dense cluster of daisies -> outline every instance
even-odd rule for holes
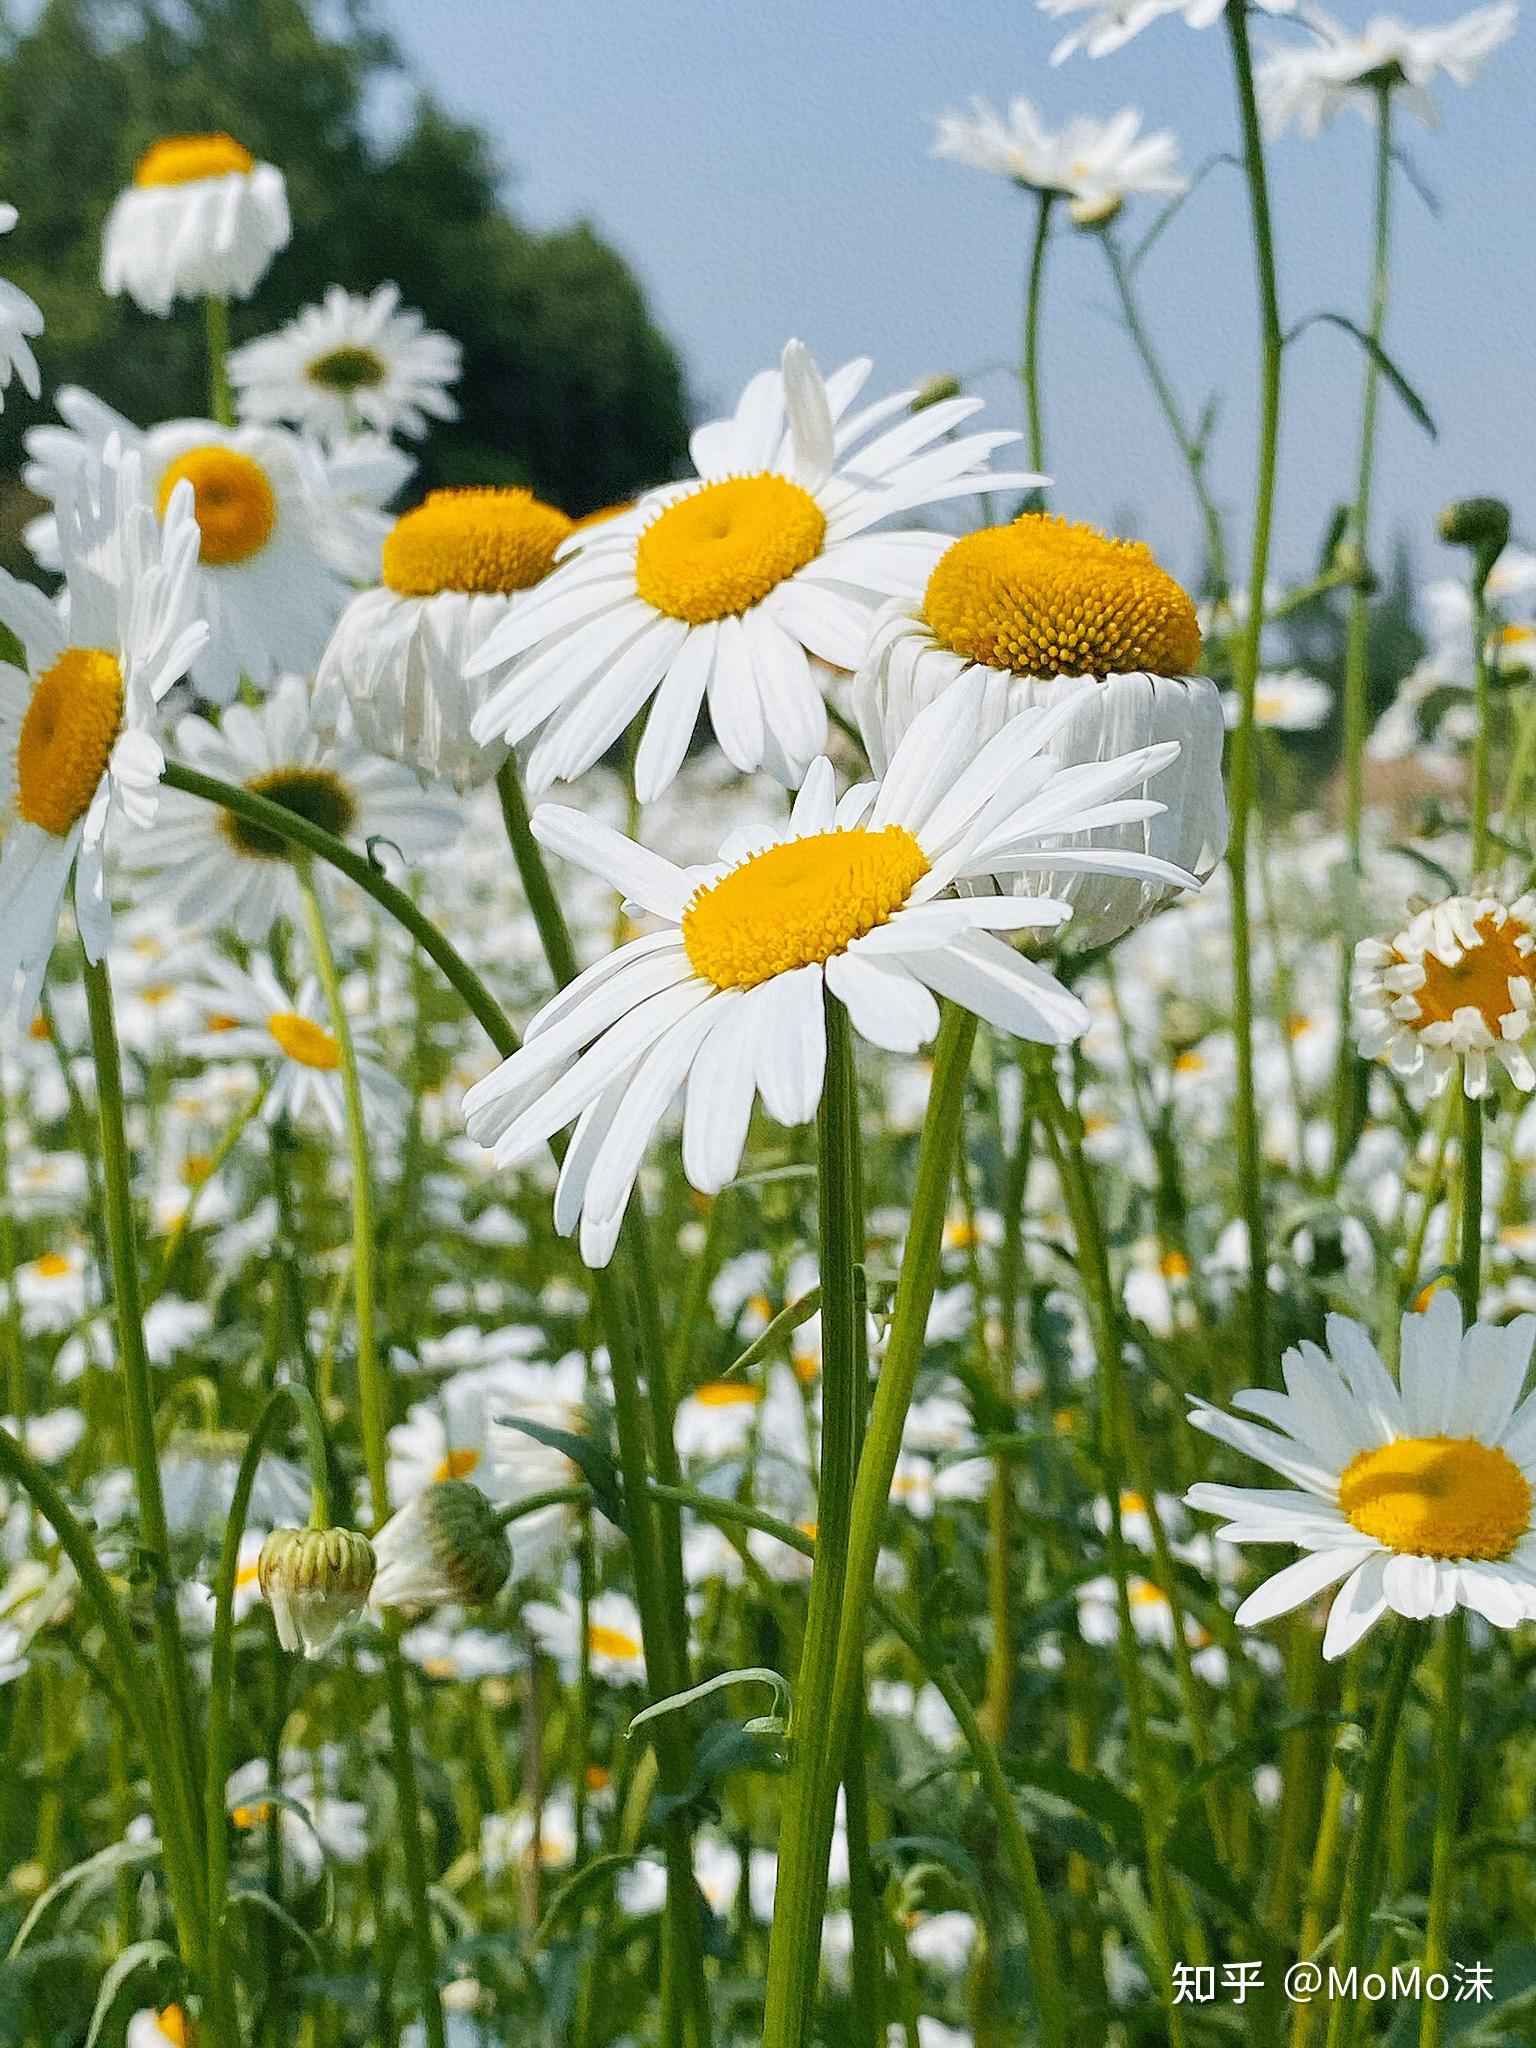
[[[454,417],[460,352],[384,284],[225,353],[211,322],[216,417],[134,425],[89,392],[26,434],[36,577],[0,575],[0,1727],[52,1772],[0,1902],[21,1950],[80,1873],[157,1869],[164,1889],[119,1886],[91,2038],[111,2019],[132,2047],[362,2040],[348,2009],[416,2000],[408,2040],[800,2044],[825,1991],[873,2043],[1078,2038],[1074,2015],[1161,2010],[1179,2048],[1172,1944],[1215,1862],[1255,1927],[1260,1834],[1272,1826],[1293,1896],[1268,1900],[1272,1933],[1305,1948],[1370,1914],[1374,1866],[1340,1862],[1349,1777],[1324,1745],[1330,1666],[1387,1616],[1472,1618],[1474,1646],[1536,1618],[1536,898],[1528,889],[1536,561],[1490,500],[1448,514],[1471,573],[1433,582],[1421,658],[1353,760],[1354,826],[1287,817],[1291,739],[1340,716],[1276,623],[1293,607],[1230,585],[1198,440],[1166,406],[1208,521],[1207,586],[1197,602],[1149,549],[1048,510],[1034,364],[1030,458],[950,385],[883,391],[862,358],[825,373],[799,341],[697,429],[690,474],[581,517],[510,486],[413,492],[410,444]],[[102,284],[154,317],[250,297],[292,233],[283,176],[226,133],[165,137],[141,159],[103,229]],[[1134,323],[1115,225],[1136,196],[1187,192],[1176,140],[1130,111],[1054,130],[1023,97],[939,119],[935,154],[1003,176],[1038,203],[1037,258],[1061,204],[1102,241]],[[1513,3],[1432,29],[1379,18],[1359,33],[1287,0],[1248,82],[1270,137],[1357,109],[1384,124],[1512,33]],[[1040,0],[1067,24],[1056,55],[1106,55],[1163,15],[1212,28],[1216,0]],[[0,282],[0,387],[38,394],[42,314]],[[1231,1153],[1247,1095],[1274,1228],[1257,1248]],[[57,1783],[76,1745],[111,1832]],[[1465,1624],[1447,1638],[1442,1693],[1458,1724]],[[765,1686],[774,1710],[739,1723],[699,1715]],[[1390,1744],[1410,1680],[1394,1660],[1380,1726]],[[1195,1773],[1183,1814],[1164,1828],[1174,1763]],[[1266,1700],[1290,1715],[1285,1757],[1264,1746]],[[377,1958],[410,1937],[414,1991]],[[1130,1862],[1129,1890],[1102,1889],[1094,1860]],[[1257,1578],[1240,1546],[1292,1554]],[[998,2034],[999,1998],[1035,2030]]]

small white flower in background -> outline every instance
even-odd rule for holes
[[[1532,1516],[1536,1461],[1536,1396],[1521,1399],[1536,1330],[1536,1318],[1521,1316],[1505,1327],[1475,1322],[1465,1333],[1454,1294],[1435,1292],[1424,1312],[1402,1317],[1400,1384],[1392,1379],[1363,1326],[1337,1314],[1327,1318],[1327,1351],[1309,1342],[1287,1351],[1282,1362],[1286,1393],[1251,1390],[1234,1397],[1239,1417],[1195,1403],[1193,1425],[1291,1481],[1290,1491],[1201,1483],[1189,1490],[1189,1506],[1225,1519],[1218,1535],[1230,1542],[1296,1546],[1306,1554],[1249,1594],[1234,1618],[1243,1627],[1273,1620],[1345,1581],[1332,1603],[1323,1645],[1325,1659],[1344,1655],[1388,1610],[1417,1621],[1465,1607],[1504,1629],[1536,1616],[1536,1536]]]
[[[264,797],[361,850],[370,848],[394,869],[450,846],[464,828],[461,810],[445,787],[427,788],[403,765],[367,751],[350,738],[327,738],[315,721],[308,688],[298,676],[287,676],[261,705],[231,704],[216,726],[196,713],[182,718],[174,733],[174,754],[184,765]],[[120,839],[119,854],[130,871],[158,879],[179,923],[191,931],[227,927],[248,946],[264,942],[279,915],[298,923],[303,912],[291,845],[278,835],[183,791],[165,791],[152,829]]]
[[[266,1759],[258,1757],[234,1770],[226,1784],[226,1804],[238,1838],[247,1838],[258,1851],[263,1848],[268,1827],[275,1825],[281,1841],[286,1869],[309,1885],[319,1882],[329,1862],[352,1866],[361,1862],[368,1851],[368,1815],[363,1803],[338,1797],[335,1788],[341,1777],[341,1752],[328,1747],[318,1752],[293,1750],[282,1753],[276,1785]]]
[[[1521,1092],[1536,1088],[1536,1073],[1527,1044],[1536,1015],[1536,897],[1528,893],[1509,899],[1498,895],[1456,896],[1421,909],[1391,940],[1367,939],[1356,946],[1353,980],[1354,1019],[1358,1045],[1365,1058],[1386,1057],[1396,1072],[1411,1076],[1427,1071],[1432,1092],[1439,1095],[1460,1063],[1469,1097],[1487,1093],[1490,1063],[1501,1065]]]
[[[523,1667],[527,1660],[516,1641],[505,1630],[476,1628],[440,1621],[413,1626],[400,1640],[401,1653],[429,1678],[456,1683],[473,1683],[486,1678],[504,1677]]]
[[[638,1608],[626,1595],[616,1591],[598,1592],[589,1605],[585,1647],[594,1677],[612,1684],[644,1684],[645,1662]],[[567,1592],[555,1602],[530,1601],[524,1605],[523,1617],[539,1649],[556,1661],[563,1684],[572,1685],[579,1679],[583,1646],[580,1601]]]
[[[1052,18],[1063,19],[1085,14],[1090,18],[1077,24],[1055,46],[1050,60],[1057,65],[1080,49],[1093,58],[1113,53],[1156,21],[1177,15],[1191,28],[1202,29],[1215,25],[1225,13],[1226,0],[1036,0],[1041,10]],[[1257,10],[1274,15],[1287,15],[1295,12],[1298,0],[1249,0]]]
[[[583,1259],[597,1267],[611,1259],[631,1191],[654,1129],[686,1081],[683,1171],[700,1192],[718,1192],[738,1171],[756,1094],[775,1121],[793,1127],[815,1116],[825,1075],[825,995],[844,1003],[857,1034],[885,1050],[914,1053],[938,1030],[938,997],[950,998],[1001,1029],[1032,1042],[1067,1043],[1087,1027],[1088,1011],[1043,967],[1006,944],[1005,934],[1052,930],[1071,913],[1051,896],[955,895],[960,884],[1023,871],[1048,887],[1059,862],[1068,872],[1089,856],[1054,850],[1074,833],[1153,815],[1155,801],[1125,795],[1177,756],[1169,743],[1062,770],[1049,750],[1072,716],[1070,701],[996,729],[984,722],[982,685],[963,679],[911,723],[880,783],[861,785],[837,802],[831,764],[814,763],[784,827],[757,845],[727,842],[719,864],[685,871],[573,809],[543,805],[532,824],[543,845],[605,878],[664,924],[594,964],[532,1019],[523,1047],[463,1098],[468,1131],[506,1167],[535,1156],[564,1125],[577,1124],[554,1198],[557,1230],[579,1233]],[[1194,879],[1152,855],[1097,852],[1089,863],[1111,872],[1191,887]]]
[[[136,166],[133,183],[117,196],[103,229],[101,276],[103,290],[113,297],[127,293],[143,311],[165,317],[177,297],[247,298],[290,237],[291,225],[283,176],[225,133],[165,137],[150,148]]]
[[[39,371],[30,343],[44,331],[43,315],[30,296],[9,280],[0,279],[0,404],[13,376],[17,376],[30,396],[37,399],[41,388]],[[18,214],[14,206],[0,203],[0,235],[9,234],[16,225]]]
[[[1382,89],[1406,101],[1426,124],[1434,125],[1439,113],[1429,87],[1442,76],[1463,87],[1471,85],[1484,61],[1514,33],[1518,17],[1516,0],[1501,0],[1438,26],[1418,26],[1388,14],[1375,15],[1359,30],[1309,6],[1301,11],[1313,39],[1268,49],[1255,67],[1255,83],[1267,131],[1274,138],[1294,127],[1312,136],[1348,107],[1374,120]]]
[[[764,1398],[763,1389],[739,1378],[697,1386],[677,1404],[674,1437],[680,1457],[716,1462],[738,1456],[746,1450],[756,1427]]]
[[[29,1336],[71,1329],[85,1317],[92,1287],[91,1264],[82,1245],[69,1243],[52,1247],[14,1269],[14,1283],[21,1312],[23,1333]]]
[[[398,286],[386,282],[365,298],[332,285],[320,306],[308,306],[281,329],[232,350],[226,363],[240,418],[247,423],[292,425],[328,439],[345,438],[363,426],[385,436],[422,437],[433,420],[453,420],[459,410],[448,392],[461,372],[461,350],[455,339],[427,327],[421,313],[401,306]]]
[[[651,704],[634,766],[639,800],[650,803],[673,782],[706,704],[716,740],[732,764],[745,772],[763,768],[787,787],[798,787],[827,742],[823,681],[828,668],[853,669],[862,657],[870,618],[879,601],[918,588],[946,543],[943,535],[920,531],[870,532],[879,523],[946,499],[1043,482],[1032,472],[989,473],[986,463],[1016,432],[957,433],[983,401],[959,396],[912,412],[912,389],[850,411],[872,368],[861,358],[824,378],[801,342],[789,342],[779,367],[750,380],[732,417],[699,426],[690,443],[698,477],[647,493],[637,504],[571,536],[555,574],[493,631],[467,666],[473,676],[496,671],[496,687],[472,723],[476,739],[518,744],[537,733],[526,768],[533,790],[583,774]]]
[[[111,938],[111,914],[105,876],[105,841],[115,815],[141,827],[154,819],[165,758],[152,730],[159,701],[200,655],[208,630],[196,611],[195,571],[198,536],[190,488],[173,487],[162,502],[163,525],[151,510],[139,461],[124,455],[78,475],[58,507],[58,539],[65,586],[56,600],[0,571],[0,619],[22,646],[25,670],[0,662],[0,1016],[10,1006],[20,977],[22,1015],[29,1019],[37,1002],[72,872],[75,919],[89,960],[100,962]]]
[[[984,97],[976,95],[967,112],[949,111],[938,118],[933,154],[1006,178],[1037,192],[1065,196],[1094,214],[1138,193],[1182,193],[1189,183],[1179,167],[1179,143],[1170,130],[1141,135],[1142,114],[1127,108],[1105,121],[1079,115],[1059,130],[1048,130],[1029,98],[1018,94],[1009,101],[1006,116],[998,113]]]
[[[173,2004],[163,2008],[147,2008],[136,2011],[129,2020],[125,2034],[125,2048],[192,2048],[196,2038],[190,2021],[180,2005]]]
[[[1300,669],[1260,673],[1255,687],[1255,723],[1262,728],[1292,732],[1317,730],[1325,724],[1333,712],[1335,699],[1330,687]],[[1236,727],[1242,707],[1236,693],[1223,693],[1222,703],[1227,726]]]

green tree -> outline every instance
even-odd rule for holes
[[[286,173],[295,233],[251,301],[231,309],[234,340],[270,330],[334,282],[361,292],[386,280],[465,347],[459,421],[432,432],[416,484],[521,481],[578,516],[673,474],[686,447],[687,411],[679,358],[650,320],[642,291],[620,258],[587,223],[542,236],[521,225],[502,203],[503,173],[486,138],[415,90],[364,0],[346,0],[334,33],[323,34],[305,0],[49,0],[28,30],[6,20],[0,0],[0,196],[18,207],[21,221],[0,252],[5,272],[35,296],[49,322],[40,353],[46,386],[80,382],[139,422],[207,410],[201,315],[192,305],[161,321],[101,293],[97,279],[101,222],[142,151],[161,134],[225,129]],[[52,413],[12,387],[0,426],[0,545],[15,560],[17,527],[32,507],[14,478],[24,426]],[[396,139],[382,141],[368,111],[403,89],[409,99]]]

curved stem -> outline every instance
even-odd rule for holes
[[[1045,458],[1039,350],[1045,257],[1051,229],[1053,205],[1057,195],[1046,190],[1037,193],[1037,214],[1029,268],[1025,307],[1022,356],[1020,373],[1024,396],[1029,438],[1031,469],[1043,471]]]
[[[552,975],[559,988],[574,980],[579,967],[566,921],[539,846],[532,833],[530,815],[515,754],[510,756],[497,774],[496,785],[506,832],[525,894]]]

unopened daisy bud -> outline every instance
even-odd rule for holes
[[[916,413],[960,396],[963,390],[959,378],[950,373],[939,373],[927,378],[918,389],[911,402],[911,411]]]
[[[449,1479],[427,1485],[386,1523],[375,1542],[378,1568],[370,1597],[375,1608],[423,1608],[441,1604],[482,1605],[495,1597],[511,1574],[511,1543],[488,1498],[468,1481]]]
[[[1073,199],[1068,211],[1073,224],[1080,229],[1088,231],[1099,230],[1110,226],[1123,210],[1124,198],[1117,193],[1102,197]]]
[[[1503,501],[1490,497],[1476,497],[1453,502],[1442,511],[1437,522],[1440,538],[1449,545],[1464,546],[1479,551],[1490,550],[1495,557],[1508,543],[1511,526],[1510,508]]]
[[[263,1545],[257,1566],[261,1593],[271,1607],[280,1643],[289,1653],[302,1649],[307,1658],[319,1657],[364,1609],[375,1578],[376,1560],[373,1544],[362,1533],[345,1528],[273,1530]]]

